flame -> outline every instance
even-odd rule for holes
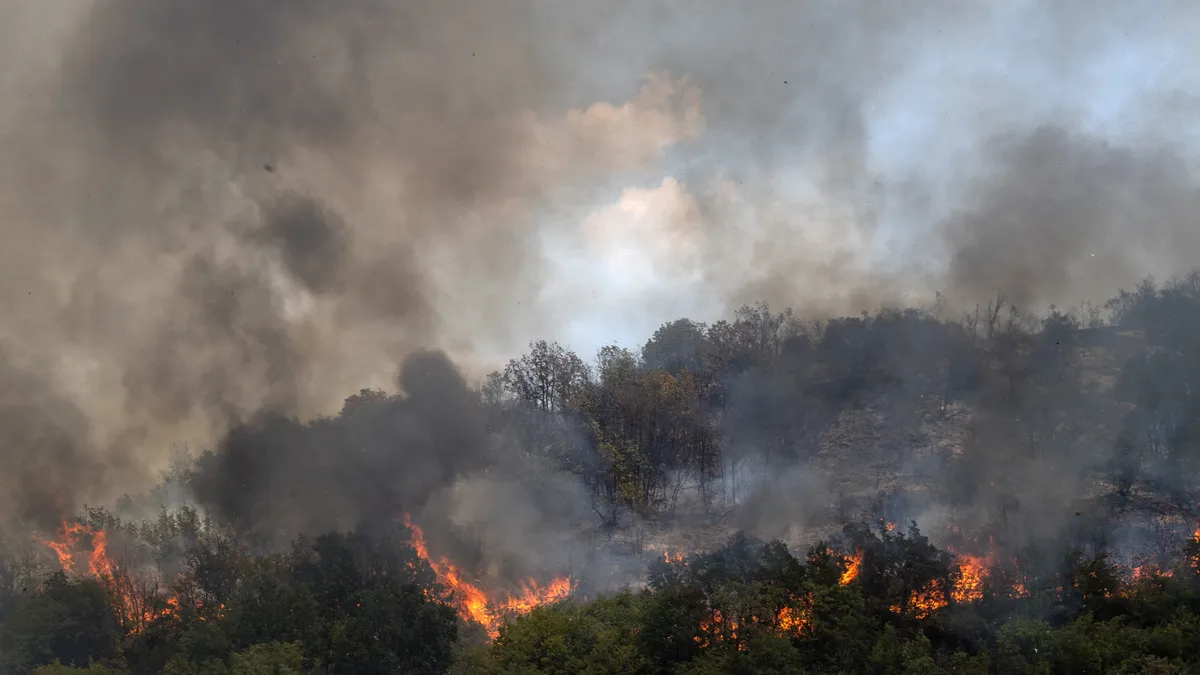
[[[572,584],[569,578],[558,578],[551,581],[546,587],[540,587],[531,580],[522,584],[522,595],[518,597],[511,597],[505,600],[502,606],[506,611],[518,614],[527,613],[539,605],[551,603],[560,601],[570,596],[572,589]]]
[[[1189,562],[1193,570],[1200,573],[1200,550],[1196,550],[1193,553]],[[1190,541],[1194,548],[1200,546],[1200,524],[1198,524],[1195,529],[1190,540]]]
[[[854,556],[845,558],[846,568],[839,580],[840,585],[848,585],[858,577],[865,553],[863,549],[858,549]]]
[[[960,557],[958,564],[959,575],[952,590],[951,596],[956,603],[964,604],[982,600],[983,594],[984,581],[989,575],[989,569],[992,563],[991,559],[967,555]]]
[[[811,626],[811,617],[813,598],[811,593],[802,598],[791,597],[788,604],[780,608],[774,618],[773,625],[757,616],[751,616],[743,621],[728,616],[719,609],[712,609],[706,618],[700,622],[698,634],[692,638],[701,647],[708,647],[717,642],[732,642],[738,651],[745,650],[744,635],[739,634],[743,624],[758,625],[766,624],[779,637],[801,637]]]
[[[791,598],[792,604],[781,607],[776,616],[776,623],[779,633],[788,636],[799,636],[805,633],[811,626],[811,609],[813,601],[811,592],[803,600],[799,600],[795,597]]]
[[[670,564],[673,563],[683,563],[685,559],[683,552],[678,552],[672,553],[664,550],[663,555],[664,563]]]
[[[159,618],[178,615],[179,599],[173,596],[167,598],[165,607],[156,611],[146,606],[145,599],[138,597],[129,578],[121,574],[108,554],[107,539],[108,533],[101,529],[95,529],[81,523],[72,523],[64,519],[56,539],[48,540],[41,537],[35,537],[55,553],[64,572],[94,579],[113,595],[121,624],[127,627],[129,634],[138,633],[148,624]],[[88,555],[86,573],[82,573],[77,569],[76,554],[84,537],[88,539],[91,549]]]
[[[464,578],[460,570],[445,557],[433,558],[429,553],[422,529],[413,523],[406,513],[402,520],[411,533],[411,543],[418,556],[430,565],[440,584],[450,589],[456,609],[463,620],[482,626],[490,639],[494,640],[498,635],[506,614],[524,614],[539,606],[559,601],[568,598],[573,589],[573,582],[567,577],[554,578],[548,585],[541,586],[532,580],[523,581],[520,595],[512,595],[503,599],[493,600],[479,587]]]
[[[947,600],[939,582],[935,579],[921,589],[912,594],[907,604],[907,613],[918,619],[924,619],[948,605]],[[894,613],[901,614],[905,613],[905,607],[893,604],[890,608]]]
[[[700,633],[692,638],[701,647],[708,647],[715,642],[729,641],[735,644],[737,651],[743,651],[744,645],[739,639],[738,633],[740,625],[736,619],[727,619],[718,608],[711,612],[710,618],[702,621],[700,625]]]

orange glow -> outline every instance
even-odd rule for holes
[[[672,553],[664,550],[663,555],[664,562],[668,564],[675,563],[684,563],[684,554],[681,552]]]
[[[779,637],[801,637],[811,627],[812,595],[809,594],[802,599],[793,596],[788,603],[776,613],[773,625],[757,616],[752,616],[744,621],[751,625],[765,625]],[[718,609],[712,609],[707,618],[700,622],[698,634],[692,638],[701,648],[706,648],[716,643],[726,642],[734,644],[738,651],[745,650],[744,635],[740,635],[742,622],[723,613]]]
[[[793,597],[791,604],[780,609],[776,616],[776,623],[778,630],[782,635],[796,637],[805,633],[811,626],[811,608],[813,599],[810,593],[802,602]]]
[[[982,600],[984,583],[985,579],[989,576],[990,558],[982,558],[968,555],[960,557],[958,565],[959,576],[954,585],[951,595],[956,603],[965,604]]]
[[[156,611],[150,610],[146,599],[138,596],[129,577],[121,574],[107,552],[107,532],[79,523],[74,523],[64,520],[55,541],[36,537],[55,553],[64,572],[93,579],[100,583],[113,597],[121,624],[132,634],[139,632],[148,624],[158,618],[177,615],[179,607],[179,599],[173,596],[166,599],[166,607]],[[76,555],[84,538],[89,540],[90,550],[86,573],[79,571],[76,566]]]
[[[945,594],[942,590],[940,584],[935,580],[920,590],[912,594],[907,604],[907,613],[918,619],[924,619],[948,605]],[[894,605],[889,608],[897,614],[905,614],[905,608],[898,605]]]
[[[710,647],[713,643],[726,641],[734,643],[738,651],[742,651],[744,647],[738,636],[739,622],[725,617],[720,610],[713,610],[710,618],[700,622],[700,633],[692,638],[700,647]]]
[[[491,598],[479,587],[464,578],[460,570],[445,557],[433,558],[429,553],[422,529],[415,525],[407,514],[403,517],[404,524],[411,530],[412,545],[418,556],[429,564],[440,583],[451,591],[454,603],[459,615],[463,620],[482,626],[490,639],[495,640],[506,614],[524,614],[539,606],[559,601],[568,597],[573,589],[572,581],[566,577],[558,577],[543,587],[531,579],[522,583],[521,593],[500,599]]]
[[[858,549],[854,556],[845,558],[846,564],[846,569],[842,574],[839,581],[840,585],[847,585],[854,581],[858,576],[862,565],[865,553],[862,549]]]
[[[1189,562],[1194,571],[1200,572],[1200,551],[1196,551],[1192,556]],[[1193,545],[1200,545],[1200,523],[1196,527],[1190,540]]]
[[[569,597],[572,590],[572,584],[570,579],[563,577],[552,580],[546,587],[540,587],[531,580],[522,584],[522,594],[517,597],[510,597],[503,602],[503,607],[506,611],[518,614],[524,614],[541,605],[560,601]]]

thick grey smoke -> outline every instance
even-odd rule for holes
[[[968,207],[945,222],[945,233],[952,255],[946,287],[961,297],[978,298],[1000,290],[1019,306],[1055,303],[1068,307],[1084,301],[1099,301],[1113,293],[1111,289],[1151,273],[1178,274],[1196,263],[1195,252],[1200,250],[1200,228],[1196,219],[1200,208],[1200,192],[1188,161],[1171,147],[1149,143],[1142,147],[1121,146],[1062,127],[1046,127],[1016,137],[1003,136],[992,139],[992,163],[969,193]]]
[[[406,359],[396,379],[402,398],[371,394],[349,402],[340,417],[307,425],[276,415],[267,415],[234,429],[214,452],[203,455],[195,481],[196,496],[237,527],[286,543],[300,533],[349,528],[364,520],[391,520],[424,507],[438,491],[452,484],[458,477],[482,470],[488,464],[489,442],[482,403],[450,361],[441,352],[417,352]]]
[[[227,492],[240,478],[262,480],[264,498],[321,493],[318,478],[338,484],[328,519],[358,518],[383,491],[394,504],[423,503],[475,467],[476,449],[443,457],[428,448],[442,428],[469,435],[479,429],[436,417],[457,409],[439,401],[467,394],[449,365],[427,354],[410,361],[441,373],[427,392],[416,374],[398,383],[407,396],[386,456],[335,468],[332,454],[295,467],[271,464],[261,429],[287,430],[291,417],[333,412],[349,391],[391,386],[396,364],[416,348],[441,348],[474,371],[612,305],[652,325],[683,312],[717,313],[749,300],[795,305],[805,312],[858,311],[944,290],[967,302],[1003,289],[1021,304],[1067,303],[1189,267],[1197,241],[1189,148],[1165,149],[1150,129],[1188,108],[1169,82],[1135,90],[1142,103],[1115,106],[1123,135],[1079,119],[1106,63],[1184,42],[1200,11],[1179,1],[1133,15],[1084,3],[1058,4],[1053,11],[998,2],[808,2],[738,7],[716,2],[529,3],[525,2],[113,1],[54,6],[12,5],[1,12],[0,103],[0,326],[3,457],[0,509],[25,510],[63,493],[74,503],[132,486],[164,459],[173,440],[222,438],[219,474],[235,482],[207,487],[206,499],[248,519],[269,518],[288,501],[246,504]],[[346,488],[374,480],[379,490]],[[475,438],[446,441],[475,449]]]

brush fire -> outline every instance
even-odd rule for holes
[[[1031,597],[1027,577],[1013,577],[1014,560],[1006,565],[994,549],[994,541],[988,540],[993,550],[981,555],[959,553],[952,547],[947,548],[953,559],[949,579],[934,579],[920,587],[904,591],[898,601],[887,607],[891,612],[917,619],[926,619],[953,604],[963,605],[981,602],[989,598],[1014,600]],[[810,593],[799,597],[793,596],[771,616],[739,616],[728,610],[710,607],[693,639],[701,648],[724,642],[740,651],[745,648],[743,627],[749,625],[771,628],[779,636],[802,637],[812,628],[813,597]],[[1160,581],[1173,576],[1172,569],[1148,562],[1126,566],[1113,566],[1120,574],[1120,587],[1113,593],[1127,598],[1134,586]],[[858,548],[840,558],[839,586],[846,587],[860,581],[868,555],[866,549]],[[1200,573],[1200,526],[1187,541],[1189,552],[1186,564]],[[663,563],[687,567],[686,557],[681,553],[663,552]],[[1061,578],[1047,591],[1057,603],[1064,599]],[[884,526],[884,532],[895,532],[896,526],[890,523]],[[1076,579],[1074,586],[1079,590],[1080,582]]]
[[[94,579],[111,595],[119,626],[131,634],[136,634],[157,619],[177,615],[180,604],[179,598],[172,595],[161,599],[155,594],[139,593],[132,577],[121,570],[108,553],[108,532],[90,527],[81,523],[64,520],[54,539],[38,539],[54,552],[64,573]],[[87,548],[86,568],[80,569],[81,562],[75,559]]]
[[[181,600],[174,595],[160,597],[158,593],[138,588],[132,575],[121,568],[108,552],[108,532],[77,522],[64,521],[53,539],[36,537],[54,553],[63,572],[71,576],[93,579],[111,595],[119,624],[129,635],[139,633],[156,620],[178,616]],[[495,639],[507,617],[526,614],[537,607],[562,600],[570,596],[573,590],[572,579],[559,576],[542,585],[531,579],[523,581],[515,592],[501,591],[486,592],[466,578],[460,569],[444,557],[435,558],[430,555],[423,531],[406,517],[405,522],[411,533],[413,547],[419,557],[430,565],[439,583],[449,590],[455,607],[463,621],[481,626],[490,639]],[[213,614],[220,617],[223,609],[222,604]],[[202,622],[209,617],[199,616]]]
[[[531,579],[523,582],[519,593],[487,592],[465,578],[461,570],[445,557],[434,558],[430,555],[423,530],[412,522],[406,514],[402,520],[411,532],[412,544],[419,558],[425,561],[435,573],[439,583],[450,591],[456,608],[462,620],[482,627],[490,639],[495,639],[499,634],[500,628],[508,616],[525,614],[540,606],[560,601],[569,597],[573,589],[572,580],[567,577],[558,577],[543,586]]]
[[[119,623],[129,634],[136,634],[158,619],[179,616],[180,598],[137,591],[132,577],[109,555],[107,531],[65,519],[53,539],[37,538],[54,553],[64,574],[93,579],[112,595]],[[423,530],[406,515],[402,520],[411,533],[411,544],[418,557],[429,565],[440,584],[448,590],[455,609],[463,621],[480,626],[491,641],[495,639],[508,618],[523,615],[539,607],[569,598],[575,589],[572,579],[563,575],[543,584],[528,578],[514,591],[502,589],[485,590],[446,557],[431,555]],[[969,604],[983,601],[988,594],[1011,599],[1030,597],[1026,579],[1012,579],[994,550],[982,555],[960,553],[949,546],[954,561],[949,583],[937,578],[921,587],[909,590],[889,608],[892,612],[922,620],[952,604]],[[738,630],[745,624],[771,627],[778,635],[800,637],[811,627],[813,600],[812,593],[791,597],[771,615],[738,617],[713,607],[694,638],[700,646],[726,641],[743,649]],[[1122,586],[1116,593],[1127,596],[1133,586],[1173,576],[1173,570],[1148,561],[1122,567]],[[858,547],[852,554],[841,556],[839,586],[849,586],[860,580],[868,552]],[[1200,573],[1200,525],[1188,540],[1187,566]],[[687,556],[681,551],[663,551],[663,563],[687,568]],[[1063,588],[1060,582],[1053,591],[1057,599],[1062,599]]]

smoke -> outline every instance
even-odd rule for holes
[[[990,142],[995,148],[987,174],[970,191],[969,207],[945,222],[945,234],[952,251],[947,286],[962,297],[983,297],[1001,290],[1019,307],[1056,302],[1065,307],[1111,295],[1112,289],[1153,272],[1181,273],[1196,263],[1191,254],[1200,243],[1195,217],[1200,201],[1189,162],[1171,148],[1150,143],[1142,147],[1125,147],[1059,127],[1044,127],[1017,137],[997,137]]]
[[[0,509],[26,513],[64,494],[68,503],[107,497],[143,483],[176,440],[208,441],[215,449],[198,485],[199,498],[249,527],[307,528],[343,525],[381,510],[420,508],[486,467],[489,442],[467,382],[536,337],[579,338],[581,351],[612,338],[594,327],[640,338],[673,313],[712,319],[749,300],[796,306],[804,316],[855,311],[931,298],[936,289],[965,304],[1002,290],[1020,305],[1069,304],[1132,283],[1149,272],[1163,277],[1190,267],[1196,238],[1191,142],[1168,145],[1155,129],[1194,108],[1179,60],[1200,12],[1187,3],[1163,1],[1158,12],[990,2],[808,2],[735,9],[722,3],[643,2],[538,4],[522,2],[357,3],[116,0],[52,8],[6,7],[0,51],[0,220],[0,331],[3,465]],[[334,412],[349,391],[395,385],[404,394],[359,431],[298,421]],[[1113,93],[1113,67],[1156,75]],[[530,497],[507,508],[542,523],[542,503]],[[511,476],[498,480],[496,503],[516,498]],[[481,514],[481,487],[459,509]]]
[[[406,358],[395,383],[403,393],[398,398],[373,393],[348,402],[340,417],[308,424],[271,414],[235,428],[215,451],[202,457],[195,482],[196,496],[241,530],[256,532],[268,542],[278,538],[285,544],[300,533],[350,528],[363,520],[392,520],[404,513],[422,508],[436,492],[449,486],[459,477],[485,468],[490,452],[483,405],[451,362],[441,352],[417,352]]]

